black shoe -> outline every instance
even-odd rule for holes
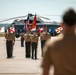
[[[33,56],[32,59],[34,59]]]
[[[11,56],[11,58],[14,58],[14,56]]]
[[[9,56],[11,57],[6,57],[9,58],[14,58],[14,56]]]
[[[38,60],[38,58],[35,58],[35,60]]]
[[[5,58],[9,58],[11,57],[7,57]]]
[[[26,57],[29,58],[31,57]]]
[[[30,58],[30,56],[26,55],[25,56],[26,58]]]
[[[20,46],[23,47],[25,46]]]
[[[12,57],[7,57],[9,59]]]

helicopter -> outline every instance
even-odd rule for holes
[[[13,24],[12,22],[11,25],[9,27],[13,25],[14,25],[16,31],[14,32],[20,34],[21,32],[25,32],[24,31],[20,29],[21,28],[23,28],[25,21],[26,23],[27,18],[28,15],[29,15],[30,24],[31,24],[33,20],[35,15],[30,13],[26,15],[24,16],[19,16],[10,18],[0,21],[0,23],[2,23],[6,21],[13,20]],[[37,15],[36,13],[36,28],[38,28],[44,26],[47,28],[47,32],[49,28],[52,27],[56,28],[59,27],[59,23],[55,22],[51,22],[51,19],[47,18],[43,16]],[[49,21],[50,22],[46,22],[41,19],[44,19]],[[26,18],[26,19],[24,19],[18,20],[21,18]],[[54,32],[50,34],[52,34],[52,35],[56,32]],[[21,30],[19,31],[18,32],[19,29]]]

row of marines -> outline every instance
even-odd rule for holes
[[[20,34],[21,38],[21,47],[24,47],[24,40],[25,42],[25,56],[26,58],[30,58],[31,57],[33,59],[37,59],[37,52],[38,42],[39,38],[37,33],[35,30],[32,35],[31,33],[30,35],[30,31],[28,30],[27,29],[26,34],[22,33]],[[13,56],[13,46],[15,43],[15,38],[12,33],[10,33],[10,32],[8,28],[8,33],[5,34],[6,42],[7,58],[12,58]],[[42,57],[43,57],[43,47],[46,41],[46,40],[51,39],[51,35],[48,33],[46,29],[45,30],[41,32],[40,36],[41,44],[41,51],[42,55],[41,53]],[[8,36],[10,34],[11,34],[11,35],[11,37]],[[7,35],[8,37],[7,39]],[[11,44],[10,42],[11,40]],[[31,53],[32,53],[32,54],[31,55]]]

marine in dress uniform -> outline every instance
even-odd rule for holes
[[[24,47],[24,33],[22,33],[20,34],[21,40],[21,47]]]
[[[25,52],[26,56],[25,54],[26,58],[30,58],[30,54],[31,48],[30,50],[31,44],[31,33],[30,35],[29,30],[27,30],[25,36],[24,35],[25,45]]]
[[[8,32],[5,34],[6,44],[7,57],[8,58],[12,58],[13,56],[13,46],[15,43],[15,38],[13,34],[13,33],[10,32],[10,28],[8,28]]]
[[[45,42],[49,39],[51,39],[51,35],[48,33],[46,29],[43,31],[42,32],[40,36],[41,44],[41,48],[42,56],[43,58],[43,49]]]
[[[37,59],[37,50],[38,40],[38,36],[36,32],[37,31],[34,31],[32,37],[31,36],[32,48],[32,59],[35,59],[33,58]],[[35,51],[35,55],[34,53]]]

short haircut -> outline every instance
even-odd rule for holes
[[[67,10],[64,14],[63,17],[63,21],[67,26],[71,27],[75,25],[76,23],[76,11],[75,13],[74,9],[70,8],[72,9]]]

